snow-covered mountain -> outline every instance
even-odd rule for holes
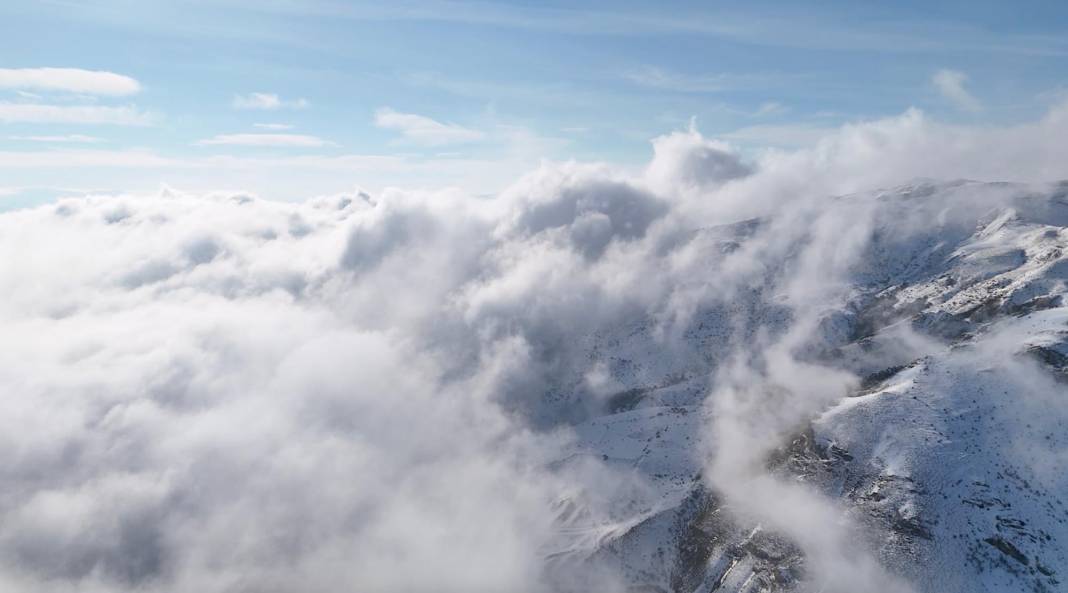
[[[845,305],[819,311],[815,334],[795,354],[830,373],[843,369],[858,378],[840,395],[823,398],[819,406],[787,418],[797,424],[763,456],[764,468],[779,483],[801,484],[823,496],[835,519],[849,526],[849,545],[868,549],[895,585],[930,592],[1068,591],[1068,306],[1068,183],[1044,189],[1002,184],[923,181],[886,191],[836,198],[841,204],[861,205],[874,222],[862,256],[849,264]],[[704,358],[682,359],[656,349],[655,323],[641,321],[590,337],[588,352],[617,386],[601,412],[576,426],[577,439],[558,464],[574,464],[589,456],[638,475],[645,489],[620,489],[614,499],[589,501],[579,492],[557,502],[559,535],[548,555],[562,575],[589,564],[623,575],[627,590],[695,592],[857,590],[810,582],[811,551],[822,538],[789,532],[842,528],[789,517],[760,505],[791,505],[788,495],[748,505],[744,497],[765,495],[716,481],[722,474],[708,471],[717,446],[715,387],[738,342],[768,343],[757,335],[782,333],[794,320],[782,307],[783,284],[803,246],[791,245],[761,263],[758,281],[748,284],[745,293],[700,307],[681,333]],[[707,265],[715,269],[775,228],[774,220],[749,221],[696,231],[709,248],[729,255]],[[802,232],[797,244],[813,240]]]
[[[626,177],[594,165],[546,165],[491,201],[451,192],[352,194],[287,205],[239,195],[90,196],[0,215],[0,320],[6,345],[0,353],[0,591],[233,591],[694,592],[821,591],[829,593],[1068,591],[1068,186],[923,180],[890,189],[831,196],[842,167],[805,166],[805,184],[790,160],[755,171],[693,131],[661,138],[645,177]]]

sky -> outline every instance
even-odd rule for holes
[[[164,186],[189,191],[245,191],[270,199],[294,200],[360,189],[458,187],[473,194],[493,194],[543,161],[602,161],[633,168],[648,160],[653,137],[692,126],[747,153],[807,146],[840,125],[901,114],[911,107],[949,123],[1006,125],[1034,120],[1063,98],[1068,67],[1068,6],[1061,2],[811,2],[617,2],[347,2],[328,0],[209,1],[44,0],[2,3],[0,17],[0,208],[11,209],[66,195],[93,192],[153,192]]]

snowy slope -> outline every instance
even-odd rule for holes
[[[851,372],[859,378],[849,394],[812,416],[767,462],[768,472],[810,485],[838,505],[843,519],[867,534],[860,539],[884,567],[919,591],[1068,591],[1068,313],[1064,303],[1068,274],[1068,188],[921,181],[895,190],[837,198],[841,203],[862,203],[874,210],[874,224],[863,257],[851,267],[851,289],[844,305],[823,313],[821,342],[806,355],[821,364]],[[642,483],[642,496],[622,490],[617,501],[585,501],[579,493],[561,500],[559,545],[548,553],[560,568],[564,562],[599,564],[622,573],[627,589],[647,591],[740,591],[817,590],[819,585],[806,580],[805,551],[782,534],[763,528],[759,518],[736,512],[702,473],[715,440],[707,432],[708,398],[731,342],[763,331],[775,335],[790,323],[777,298],[776,265],[787,271],[794,263],[788,250],[743,300],[703,303],[682,333],[698,356],[659,349],[652,320],[613,334],[592,336],[589,357],[603,364],[616,388],[599,414],[574,427],[574,446],[557,464],[577,463],[584,456],[596,456]],[[721,253],[733,252],[774,221],[749,221],[703,232]],[[709,274],[715,278],[717,260],[709,257]]]

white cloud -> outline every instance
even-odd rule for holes
[[[707,140],[696,130],[695,124],[691,124],[691,129],[684,133],[680,132],[667,135],[654,140],[654,157],[646,171],[646,179],[662,193],[667,195],[690,188],[710,189],[730,181],[747,177],[753,173],[752,167],[746,164],[729,145],[721,141]]]
[[[66,135],[53,135],[31,136],[8,136],[10,140],[35,142],[54,143],[95,143],[103,141],[99,137],[77,134],[70,134]]]
[[[971,112],[977,112],[982,110],[982,103],[964,87],[968,79],[966,74],[955,70],[943,69],[936,72],[932,77],[931,81],[941,95],[959,109]]]
[[[204,145],[260,146],[269,147],[315,147],[336,146],[335,143],[310,135],[290,134],[242,133],[244,134],[229,134],[219,135],[199,141],[195,144]]]
[[[281,131],[293,129],[294,126],[290,124],[276,123],[254,123],[253,126],[260,129],[272,130]]]
[[[374,121],[375,125],[381,128],[395,130],[401,133],[405,139],[416,144],[431,146],[470,142],[483,139],[485,134],[477,130],[466,128],[455,124],[439,122],[426,116],[398,112],[388,107],[379,109],[376,113]]]
[[[774,101],[770,101],[761,104],[753,114],[754,117],[761,117],[773,115],[778,115],[786,112],[790,109],[780,103]]]
[[[236,109],[261,110],[302,109],[308,107],[309,103],[306,99],[300,98],[293,100],[284,100],[276,94],[255,92],[247,95],[239,95],[234,97],[232,104]]]
[[[272,203],[243,194],[96,196],[0,215],[0,333],[12,348],[0,348],[0,375],[20,396],[0,399],[0,589],[21,591],[204,590],[336,591],[340,582],[360,591],[613,591],[629,533],[656,538],[658,517],[645,511],[678,508],[697,476],[763,524],[791,536],[813,561],[805,566],[828,591],[893,591],[883,570],[863,554],[865,538],[846,538],[849,517],[815,492],[771,480],[761,457],[838,393],[849,377],[796,359],[820,314],[841,303],[840,284],[858,258],[888,252],[899,238],[929,245],[904,231],[940,233],[955,212],[978,218],[1004,197],[962,192],[949,215],[917,194],[884,217],[890,226],[871,250],[873,209],[895,203],[875,195],[832,198],[918,176],[1061,177],[1068,173],[1068,105],[1035,123],[999,128],[945,126],[916,113],[843,127],[807,150],[767,152],[749,163],[727,146],[691,130],[658,137],[649,167],[630,174],[602,164],[546,163],[488,201],[457,190],[356,192],[295,203]],[[712,405],[700,407],[707,382],[694,385],[688,421],[715,424],[703,437],[717,448],[670,486],[670,496],[644,504],[664,483],[642,472],[672,471],[668,444],[643,413],[667,414],[669,405],[628,414],[625,433],[656,432],[655,451],[622,445],[605,454],[586,448],[570,425],[603,412],[607,392],[695,377],[703,382],[735,349],[763,353],[765,365],[721,364]],[[400,158],[353,155],[255,159],[228,156],[170,161],[155,154],[116,151],[0,153],[5,173],[36,166],[100,168],[108,163],[193,169],[193,174],[258,179],[275,172],[309,185],[326,170],[412,174],[419,163]],[[664,388],[651,397],[685,397],[685,389]],[[476,175],[491,175],[494,163],[472,163]],[[673,565],[649,548],[657,570]],[[547,550],[562,549],[564,562],[547,561]],[[603,560],[603,572],[575,575]]]
[[[60,170],[65,185],[70,187],[124,189],[151,192],[162,183],[192,191],[204,192],[217,190],[250,191],[267,198],[282,200],[300,199],[347,190],[355,184],[376,191],[391,187],[417,188],[438,187],[461,187],[479,195],[497,192],[524,172],[538,165],[538,161],[518,158],[424,157],[409,155],[347,153],[338,155],[304,154],[271,155],[251,154],[169,155],[149,150],[0,150],[0,165],[7,185],[53,187]]]
[[[17,122],[36,123],[104,124],[135,126],[142,126],[151,124],[153,120],[152,116],[132,106],[64,105],[34,104],[28,103],[0,103],[0,122],[11,123]]]
[[[32,68],[16,69],[0,68],[0,88],[17,89],[31,89],[43,91],[58,91],[90,95],[123,96],[139,93],[142,87],[138,81],[130,77],[106,71],[95,71],[72,68]]]
[[[86,167],[91,168],[103,167],[114,168],[176,167],[190,166],[192,163],[162,156],[148,150],[80,150],[66,149],[64,150],[29,151],[24,152],[12,151],[0,151],[0,169],[16,170],[29,169],[57,169]]]

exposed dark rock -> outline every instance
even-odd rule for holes
[[[1015,545],[999,536],[993,536],[982,540],[999,550],[1003,554],[1024,565],[1029,565],[1029,560]]]

